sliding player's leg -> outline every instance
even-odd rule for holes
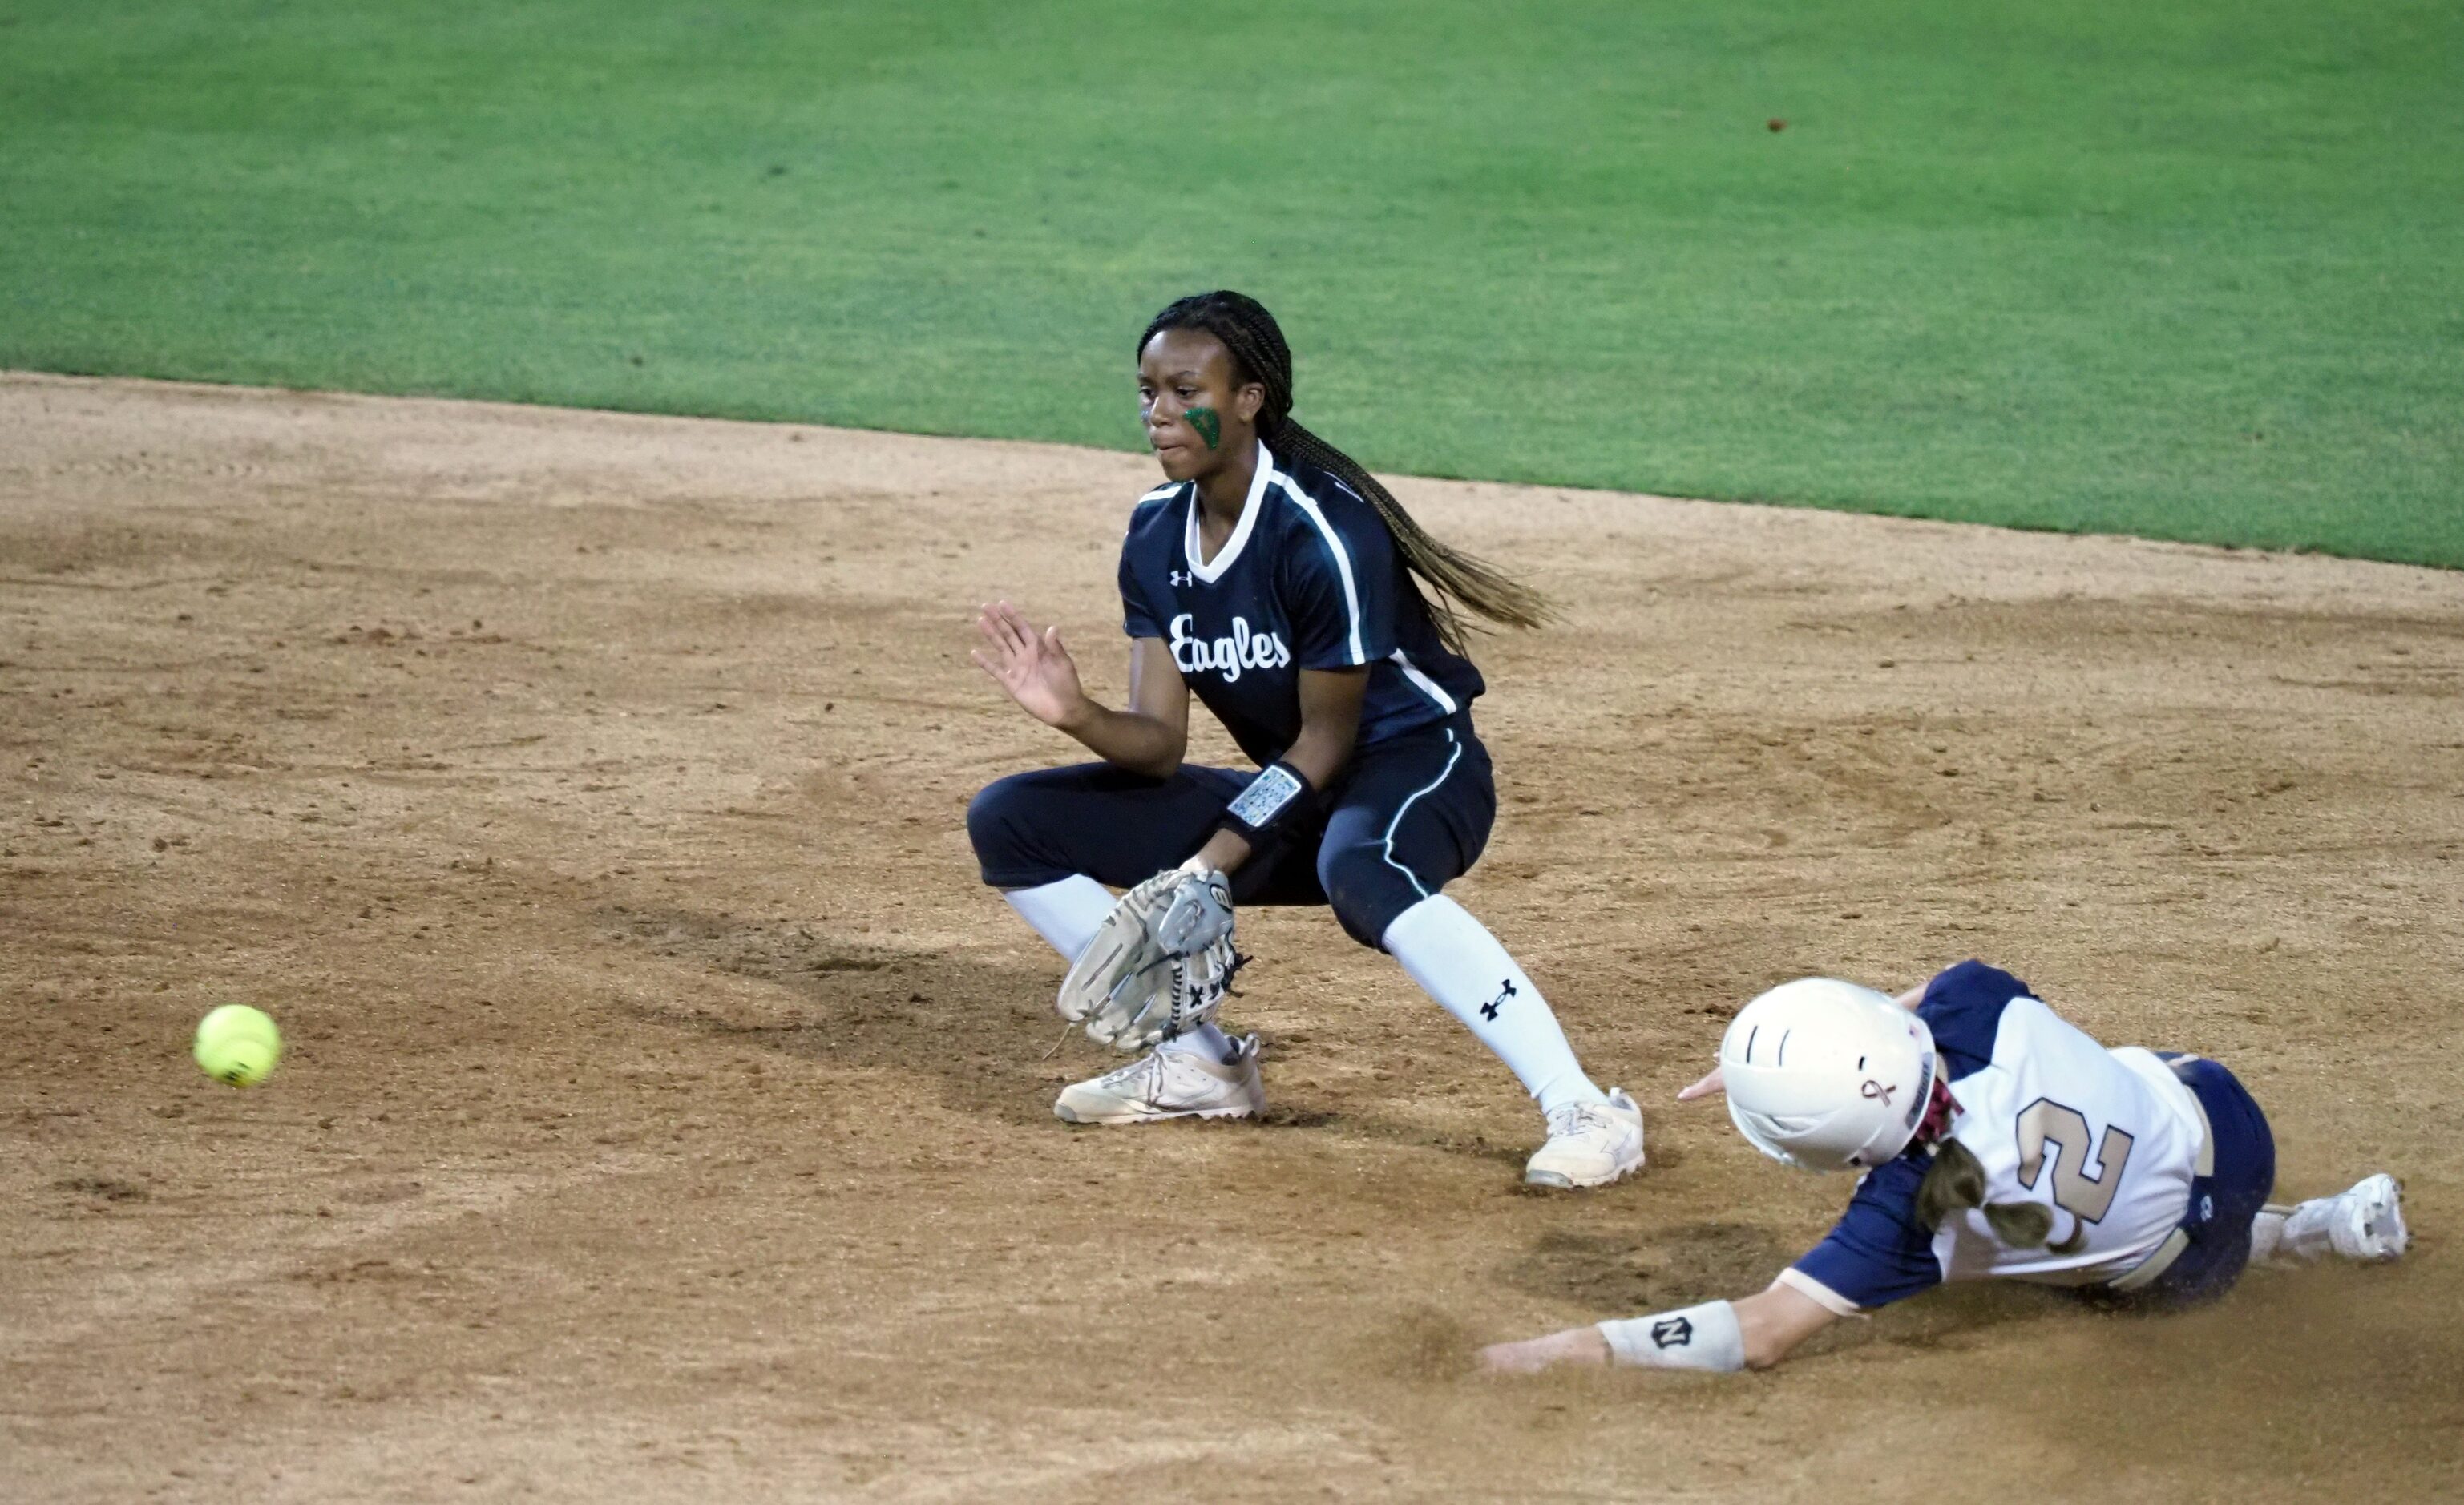
[[[2268,1205],[2253,1220],[2253,1262],[2274,1259],[2315,1261],[2330,1255],[2360,1261],[2380,1262],[2400,1258],[2409,1246],[2409,1229],[2403,1213],[2401,1184],[2392,1176],[2382,1172],[2366,1178],[2343,1193],[2291,1205]]]

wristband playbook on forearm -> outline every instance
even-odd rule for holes
[[[1290,818],[1311,807],[1315,792],[1301,772],[1280,759],[1265,768],[1227,807],[1221,826],[1238,833],[1256,850],[1268,846]]]

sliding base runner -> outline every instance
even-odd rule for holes
[[[2409,1246],[2398,1182],[2377,1173],[2340,1194],[2289,1206],[2272,1204],[2275,1148],[2265,1115],[2225,1067],[2189,1055],[2103,1046],[2057,1015],[2013,975],[1970,960],[1897,999],[1847,982],[1813,978],[1781,986],[1749,1003],[1725,1033],[1718,1068],[1681,1097],[1726,1092],[1734,1125],[1767,1156],[1809,1170],[1862,1172],[1846,1212],[1828,1236],[1759,1294],[1495,1345],[1482,1354],[1487,1368],[1520,1372],[1573,1363],[1725,1371],[1773,1364],[1820,1328],[1955,1280],[2008,1278],[2064,1287],[2100,1303],[2170,1310],[2220,1297],[2253,1259],[2392,1261]]]

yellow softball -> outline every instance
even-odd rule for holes
[[[242,1004],[226,1004],[209,1011],[198,1024],[193,1048],[194,1059],[208,1075],[236,1087],[257,1084],[273,1070],[281,1053],[280,1034],[274,1020],[261,1010]]]

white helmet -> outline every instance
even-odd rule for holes
[[[1906,1147],[1926,1109],[1935,1075],[1935,1050],[1927,1024],[1880,992],[1843,981],[1813,977],[1784,984],[1754,998],[1737,1014],[1722,1039],[1720,1060],[1731,1120],[1749,1142],[1771,1158],[1807,1169],[1872,1168],[1895,1158]]]

